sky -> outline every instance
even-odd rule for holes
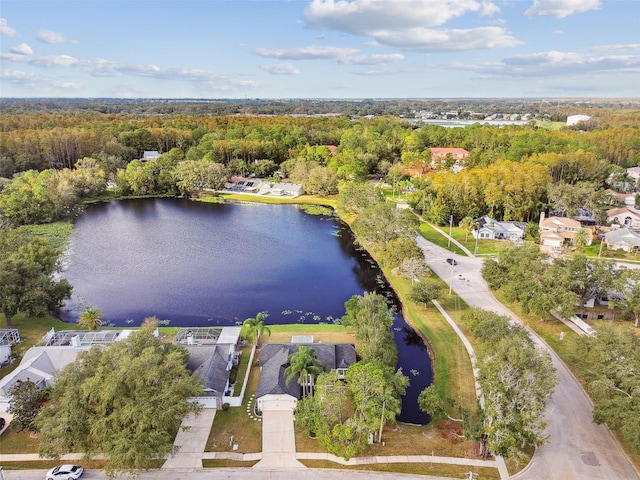
[[[178,0],[82,0],[64,1],[4,0],[0,1],[0,97],[264,99],[515,98],[640,98],[640,0]]]

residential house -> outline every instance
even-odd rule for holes
[[[607,222],[613,224],[629,227],[634,230],[640,230],[640,211],[630,206],[626,206],[622,207],[614,208],[607,211]]]
[[[233,387],[230,383],[230,373],[233,367],[238,365],[239,359],[239,353],[237,346],[240,339],[241,327],[224,327],[220,330],[207,327],[195,327],[197,328],[181,329],[176,336],[175,343],[181,344],[188,352],[187,369],[198,374],[204,384],[204,391],[202,396],[197,398],[198,402],[206,408],[221,408],[226,398],[233,395]],[[215,335],[210,334],[212,330],[219,332]]]
[[[294,198],[304,194],[303,185],[289,182],[279,182],[275,183],[268,181],[259,179],[251,178],[233,177],[230,183],[226,183],[223,191],[236,193],[271,196],[284,196]]]
[[[586,244],[591,246],[593,232],[591,228],[586,227],[582,227],[579,221],[565,217],[553,216],[545,218],[544,212],[541,216],[539,227],[540,231],[540,237],[541,251],[553,255],[559,255],[562,251],[562,247],[566,244],[571,243],[576,234],[579,230],[584,229],[587,233]]]
[[[357,361],[354,344],[313,343],[313,337],[303,337],[302,341],[297,341],[294,337],[292,343],[271,343],[263,345],[260,360],[260,378],[256,396],[257,407],[261,412],[266,409],[273,410],[294,409],[302,393],[301,386],[294,380],[287,386],[284,372],[288,364],[288,359],[290,355],[297,352],[298,347],[302,345],[314,350],[318,359],[326,365],[326,371],[337,370],[343,375],[348,367]]]
[[[0,412],[6,411],[9,406],[9,391],[18,380],[34,382],[40,389],[53,384],[56,373],[74,361],[82,351],[86,351],[96,345],[105,345],[126,339],[135,329],[111,330],[97,330],[93,331],[81,330],[56,331],[52,328],[41,341],[39,346],[30,348],[24,355],[18,367],[0,380]],[[215,336],[215,343],[207,343],[197,333],[193,337],[194,341],[186,340],[184,345],[190,353],[187,366],[194,372],[198,372],[202,379],[205,387],[204,396],[195,398],[206,407],[222,405],[223,396],[229,389],[228,381],[230,368],[238,360],[235,349],[240,335],[240,327],[225,327],[217,329],[222,332]],[[156,329],[155,336],[160,335]]]
[[[20,342],[20,337],[18,329],[0,329],[0,366],[10,363],[12,358],[12,346]]]
[[[626,252],[636,252],[640,251],[640,233],[637,232],[627,227],[618,229],[609,232],[604,235],[608,251],[609,250],[617,250],[621,249]]]
[[[502,240],[506,239],[515,241],[523,239],[525,238],[526,224],[522,222],[508,221],[498,221],[488,216],[484,216],[474,220],[475,225],[472,234],[474,238],[485,239],[493,239]]]
[[[637,167],[631,167],[626,169],[627,175],[628,178],[633,180],[633,181],[637,186],[639,179],[640,181],[640,166],[635,166]]]
[[[144,151],[143,154],[142,158],[139,160],[144,163],[150,161],[156,162],[160,157],[162,155],[157,151]]]
[[[462,161],[469,155],[468,151],[462,148],[429,148],[431,155],[432,160],[438,159],[445,159],[448,155],[454,160],[458,161]]]

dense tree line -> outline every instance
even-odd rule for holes
[[[595,327],[598,335],[578,338],[577,352],[586,368],[584,375],[587,390],[594,403],[593,420],[599,424],[603,423],[611,428],[620,432],[635,453],[640,453],[640,376],[640,337],[631,332],[604,323]]]
[[[482,275],[492,289],[502,291],[508,301],[518,302],[526,313],[530,312],[545,318],[550,310],[554,310],[566,319],[575,314],[577,308],[590,300],[606,296],[609,291],[626,292],[625,300],[614,300],[623,311],[635,316],[637,310],[640,315],[639,299],[634,299],[633,292],[640,288],[637,284],[640,276],[635,270],[617,270],[614,263],[608,260],[590,259],[580,254],[565,258],[549,259],[534,243],[521,246],[510,245],[501,250],[494,259],[488,259],[483,264]]]
[[[640,141],[636,116],[626,110],[616,115],[610,112],[586,132],[567,128],[553,131],[533,126],[494,126],[475,124],[463,129],[453,129],[432,125],[418,127],[398,117],[384,116],[369,118],[290,116],[239,116],[102,114],[78,110],[71,112],[3,115],[0,119],[0,177],[4,177],[0,185],[10,184],[14,175],[23,172],[74,170],[86,159],[100,168],[107,181],[116,182],[120,195],[179,194],[199,185],[215,188],[225,176],[254,174],[259,177],[284,176],[303,184],[308,192],[323,195],[336,194],[340,183],[365,180],[372,175],[393,175],[393,185],[409,185],[402,173],[403,169],[417,166],[430,171],[424,178],[412,180],[410,204],[429,220],[441,224],[487,214],[506,220],[535,221],[542,210],[575,211],[577,205],[590,207],[597,217],[612,199],[606,189],[610,186],[625,186],[625,168],[640,163]],[[430,147],[462,147],[471,152],[461,173],[455,174],[448,169],[450,161],[432,166]],[[157,150],[163,155],[158,162],[139,162],[144,150]],[[27,221],[40,222],[63,215],[66,207],[62,206],[51,215]],[[182,162],[197,162],[181,168]]]

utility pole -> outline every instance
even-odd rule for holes
[[[451,215],[450,218],[450,227],[449,232],[448,245],[448,249],[451,245],[451,237],[452,231],[453,215]]]
[[[449,295],[453,294],[452,293],[452,287],[454,275],[455,258],[455,251],[454,251],[452,256],[451,263],[450,283],[449,286]]]

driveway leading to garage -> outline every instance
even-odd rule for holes
[[[183,469],[187,468],[198,469],[202,469],[202,458],[215,416],[216,410],[204,408],[198,416],[191,413],[184,419],[176,437],[174,444],[179,447],[179,451],[174,455],[169,456],[163,465],[161,469]],[[182,427],[188,427],[184,431]]]
[[[292,409],[264,409],[262,413],[262,460],[252,467],[255,469],[303,469],[306,467],[296,460],[295,438],[294,427],[294,415]]]

